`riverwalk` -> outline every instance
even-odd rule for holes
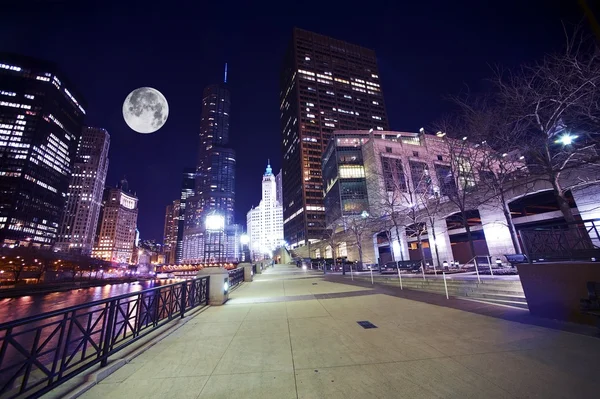
[[[496,317],[492,311],[484,314],[461,309],[461,303],[473,305],[455,298],[453,306],[444,306],[442,301],[422,301],[418,298],[439,298],[436,294],[420,293],[410,298],[392,295],[364,284],[350,284],[347,278],[326,276],[287,265],[277,265],[233,291],[226,305],[211,307],[193,315],[180,327],[108,376],[81,396],[85,398],[259,398],[263,399],[310,398],[563,398],[596,397],[600,389],[596,366],[600,353],[600,338]]]

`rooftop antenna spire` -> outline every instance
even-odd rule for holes
[[[227,63],[225,63],[224,79],[224,83],[227,83]]]

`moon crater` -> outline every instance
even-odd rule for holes
[[[169,109],[166,99],[160,91],[150,87],[142,87],[133,91],[128,95],[123,104],[123,116],[125,121],[130,128],[135,131],[143,134],[152,133],[160,129],[165,123],[168,117]]]

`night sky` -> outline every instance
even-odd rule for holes
[[[576,0],[434,1],[413,1],[277,2],[275,7],[244,1],[213,2],[208,7],[205,1],[42,1],[7,1],[1,6],[0,49],[46,59],[57,63],[87,102],[87,125],[106,128],[111,135],[110,164],[106,185],[114,186],[124,174],[139,198],[139,227],[142,239],[162,239],[165,206],[179,196],[182,168],[196,165],[202,94],[204,86],[222,79],[224,63],[229,63],[228,80],[232,94],[231,144],[237,151],[237,182],[236,221],[245,225],[245,213],[260,200],[260,181],[269,157],[276,172],[282,163],[279,117],[279,71],[283,55],[295,26],[374,49],[377,53],[381,79],[390,125],[393,130],[416,131],[451,111],[451,105],[444,97],[469,89],[473,91],[484,90],[493,65],[514,67],[560,47],[564,40],[561,20],[579,22],[582,14]],[[155,134],[141,135],[128,128],[122,117],[122,103],[130,91],[141,86],[155,87],[167,97],[170,109],[168,122]]]

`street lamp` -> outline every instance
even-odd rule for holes
[[[205,224],[206,230],[211,231],[220,231],[224,229],[224,218],[222,215],[216,214],[211,214],[206,217]]]
[[[565,133],[556,140],[555,139],[555,143],[558,143],[564,145],[562,146],[567,146],[572,144],[574,140],[579,136],[575,135],[572,135],[568,133]]]

